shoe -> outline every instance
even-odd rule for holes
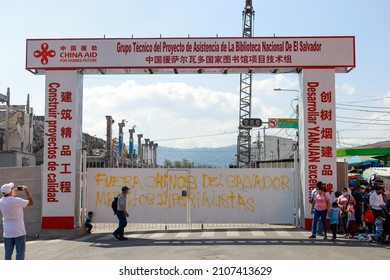
[[[315,235],[311,235],[309,238],[311,239],[315,239],[317,237]]]
[[[333,238],[330,240],[335,241],[336,241],[336,238]]]
[[[327,240],[327,236],[325,235],[323,238],[323,240]]]
[[[123,236],[124,237],[119,237],[118,240],[128,240],[128,238]]]
[[[120,240],[119,236],[117,236],[114,232],[113,235],[117,240]]]

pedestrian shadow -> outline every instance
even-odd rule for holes
[[[311,232],[298,228],[282,227],[276,228],[245,228],[197,229],[185,230],[181,229],[173,230],[159,230],[131,231],[124,233],[129,239],[121,241],[114,238],[111,233],[99,233],[86,236],[79,238],[73,241],[90,243],[90,247],[103,248],[144,247],[153,246],[232,246],[236,245],[245,246],[302,246],[325,247],[331,246],[336,248],[341,247],[363,247],[372,248],[374,247],[390,249],[390,246],[381,244],[374,242],[363,242],[356,239],[337,238],[335,242],[330,239],[324,240],[319,235],[317,239],[309,239]],[[217,234],[229,231],[236,231],[245,235],[251,232],[255,234],[263,233],[265,236],[235,237],[190,237],[158,238],[153,238],[153,235],[160,233],[164,235],[174,235],[185,232],[196,235],[202,233],[213,232]],[[274,237],[279,232],[285,233],[289,236],[280,236]],[[146,234],[148,237],[141,236]]]
[[[180,247],[181,246],[193,247],[198,246],[236,246],[234,245],[243,246],[303,246],[324,247],[358,247],[362,248],[384,247],[378,243],[362,242],[357,240],[343,239],[339,239],[335,241],[319,239],[314,240],[305,238],[296,238],[292,237],[286,238],[278,237],[280,238],[269,238],[265,237],[255,238],[165,238],[161,239],[155,238],[144,238],[132,237],[128,234],[128,240],[121,241],[117,240],[113,237],[112,239],[102,240],[98,238],[94,240],[88,240],[91,247],[102,248],[113,248],[134,247],[163,246],[169,246],[171,247],[176,246]]]

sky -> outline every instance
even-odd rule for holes
[[[35,75],[25,70],[26,48],[26,39],[59,38],[120,38],[193,37],[240,37],[242,33],[242,13],[246,0],[199,0],[99,1],[45,1],[22,1],[2,1],[0,5],[0,93],[5,94],[8,86],[11,91],[11,105],[25,105],[28,93],[35,115],[44,115],[44,75]],[[135,126],[136,134],[142,134],[161,146],[185,148],[202,147],[221,147],[237,144],[239,116],[239,95],[240,79],[238,74],[218,75],[136,75],[84,76],[83,123],[83,132],[106,139],[106,115],[111,115],[115,121],[113,128],[113,136],[118,137],[118,123],[126,119],[125,131]],[[390,82],[389,57],[386,51],[390,45],[390,35],[388,31],[388,12],[390,8],[390,1],[334,0],[321,1],[303,0],[284,0],[276,1],[252,0],[255,12],[253,36],[263,37],[276,36],[356,36],[356,67],[349,74],[336,74],[337,146],[345,148],[388,140],[390,121]],[[254,74],[252,89],[252,116],[266,121],[270,118],[293,118],[297,91],[276,92],[274,88],[299,90],[299,79],[297,74],[274,75]],[[283,129],[261,129],[252,129],[252,140],[264,134],[292,138],[295,131]],[[124,141],[129,138],[125,133]]]

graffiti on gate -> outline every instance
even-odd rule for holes
[[[284,191],[293,192],[292,182],[290,177],[286,175],[269,176],[271,175],[262,176],[256,173],[227,174],[221,173],[210,173],[204,172],[195,175],[189,174],[182,174],[166,173],[157,171],[152,174],[138,175],[114,175],[103,172],[98,172],[94,177],[94,183],[96,186],[96,196],[95,207],[99,207],[99,205],[109,206],[114,196],[118,195],[122,186],[126,185],[132,188],[127,198],[127,202],[131,207],[158,206],[169,208],[189,206],[194,209],[204,208],[233,209],[242,210],[246,212],[254,212],[256,203],[255,199],[261,192],[268,191]]]

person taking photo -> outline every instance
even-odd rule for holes
[[[5,260],[11,260],[15,246],[16,248],[16,260],[25,260],[26,242],[26,232],[25,228],[23,208],[33,205],[33,200],[26,185],[18,187],[13,184],[12,182],[6,184],[2,185],[1,189],[2,197],[0,200],[0,208],[3,218],[3,233],[5,253]],[[19,189],[24,192],[28,200],[16,197]]]

